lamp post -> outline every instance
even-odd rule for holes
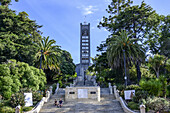
[[[41,52],[40,63],[40,68],[41,70],[42,60],[42,56],[43,50],[39,51]]]
[[[85,75],[86,73],[84,69],[84,71],[84,86],[85,84]]]
[[[126,69],[126,61],[125,54],[125,50],[123,49],[124,62],[125,75],[124,80],[125,78],[125,86],[127,86],[127,82]]]

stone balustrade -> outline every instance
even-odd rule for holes
[[[51,90],[46,92],[46,97],[43,97],[41,100],[31,111],[25,112],[23,113],[39,113],[44,104],[44,103],[48,102],[50,97],[51,97],[52,93],[52,88],[54,87],[50,86],[49,90]],[[20,113],[20,111],[21,107],[17,106],[15,112],[16,113]],[[57,93],[59,88],[59,83],[57,83],[57,87],[55,91],[55,93]]]
[[[125,104],[123,99],[121,99],[123,98],[119,96],[119,93],[117,89],[116,90],[116,86],[113,86],[114,90],[114,94],[116,99],[119,101],[123,109],[126,113],[138,113],[136,112],[135,112],[128,108]],[[145,105],[141,104],[143,105],[140,105],[140,113],[145,113]]]

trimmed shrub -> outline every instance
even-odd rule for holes
[[[126,90],[140,90],[141,89],[140,86],[136,85],[130,85],[126,87]]]
[[[33,108],[34,107],[23,107],[23,111],[31,111]]]
[[[14,109],[11,107],[7,106],[3,106],[0,110],[1,113],[15,113],[15,109]]]
[[[141,100],[144,99],[145,99],[149,96],[147,91],[139,90],[138,89],[135,93],[135,96],[133,96],[132,100],[137,103],[141,103]]]
[[[139,108],[139,107],[138,103],[136,103],[132,101],[128,103],[128,107],[133,110],[138,110]]]
[[[145,102],[145,100],[143,100],[143,104],[145,104],[148,109],[153,110],[156,112],[161,112],[170,110],[169,109],[169,103],[166,99],[157,97],[153,97],[153,98],[148,97]]]
[[[161,82],[157,79],[152,79],[147,81],[143,79],[144,80],[139,81],[141,82],[139,83],[141,88],[149,93],[149,95],[153,96],[157,96],[160,95],[161,91],[162,93],[162,86]]]

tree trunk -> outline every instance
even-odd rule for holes
[[[157,70],[156,73],[156,77],[159,78],[159,70]]]
[[[137,60],[136,69],[138,81],[139,84],[141,77],[141,73],[138,61]]]

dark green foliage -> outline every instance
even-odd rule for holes
[[[166,95],[169,97],[170,97],[170,84],[169,86],[168,84],[167,89]]]
[[[9,59],[15,59],[18,61],[20,61],[28,63],[31,65],[35,64],[34,63],[34,57],[37,50],[35,43],[41,37],[40,35],[40,31],[37,30],[42,26],[37,25],[35,21],[31,20],[28,18],[28,14],[25,12],[21,12],[17,15],[14,11],[5,6],[1,5],[3,6],[0,6],[0,52],[0,63],[5,62]]]
[[[141,65],[140,69],[141,73],[141,78],[143,79],[147,79],[147,80],[155,78],[155,75],[150,72],[152,71],[150,71],[148,66]],[[130,79],[133,84],[137,84],[138,83],[137,80],[137,76],[136,67],[133,65],[129,70]]]
[[[73,64],[73,60],[70,53],[64,50],[61,50],[61,62],[60,66],[61,72],[63,75],[74,75],[75,73],[75,67],[76,67],[74,63]]]
[[[16,93],[11,96],[10,105],[10,106],[14,107],[19,106],[17,105],[24,106],[25,104],[25,96],[23,91],[19,91],[21,92]]]
[[[167,80],[164,76],[160,76],[159,79],[160,83],[161,81],[162,87],[162,95],[160,95],[165,97],[166,96],[167,88]]]
[[[29,111],[33,109],[33,107],[23,107],[23,111]]]
[[[153,110],[156,112],[161,112],[162,113],[164,111],[168,111],[169,109],[169,104],[168,100],[167,100],[163,98],[158,97],[154,97],[152,98],[148,97],[146,100],[143,100],[143,104],[145,104],[148,109]]]
[[[162,90],[162,86],[161,82],[157,79],[152,79],[147,81],[143,79],[144,80],[141,80],[139,84],[141,88],[149,93],[149,95],[154,96],[159,96],[161,94]]]
[[[119,91],[125,90],[125,85],[123,84],[119,84],[118,83],[117,88]]]
[[[3,113],[15,113],[15,109],[11,107],[7,106],[2,106],[4,107],[0,108],[0,112]]]
[[[128,105],[128,107],[133,110],[138,110],[139,108],[139,104],[132,101],[133,102],[129,102]]]
[[[32,92],[33,98],[33,105],[35,105],[39,102],[40,102],[43,97],[43,94],[38,91],[34,91]]]
[[[146,99],[149,95],[147,91],[141,90],[135,90],[135,97],[134,95],[132,99],[133,101],[134,102],[142,104],[141,103],[142,99]]]
[[[51,86],[53,87],[52,90],[52,94],[54,94],[57,87],[57,84],[55,83]]]

